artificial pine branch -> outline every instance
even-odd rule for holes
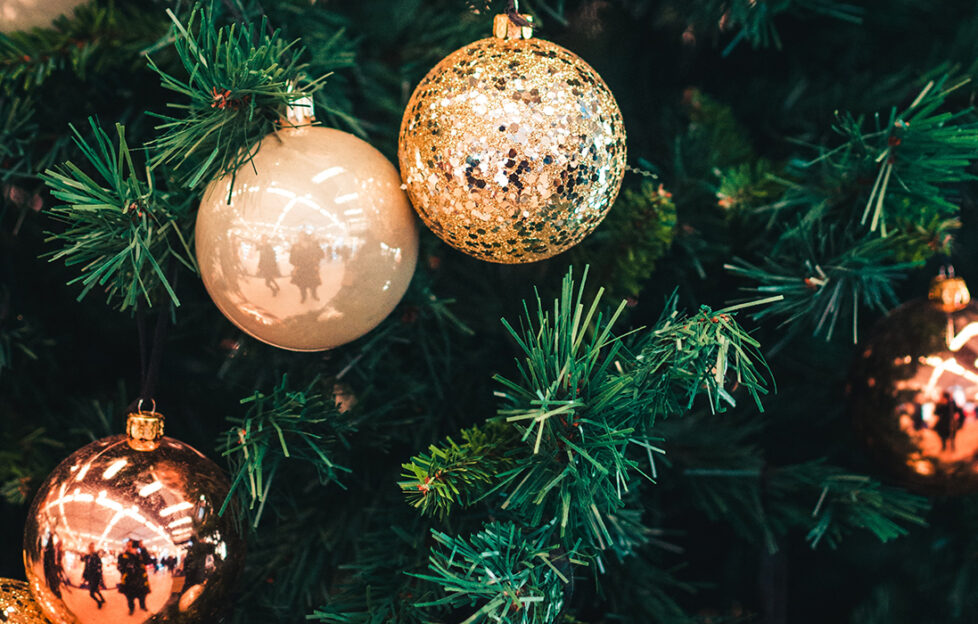
[[[167,274],[171,262],[178,262],[196,273],[196,262],[189,247],[190,211],[192,196],[159,188],[152,172],[147,169],[142,177],[125,138],[125,128],[120,124],[116,125],[117,141],[113,141],[94,119],[90,119],[93,140],[88,142],[74,126],[75,143],[95,173],[95,178],[70,161],[48,170],[41,176],[55,198],[66,203],[51,208],[52,217],[66,224],[65,230],[49,234],[47,241],[58,243],[61,248],[46,254],[50,261],[63,260],[68,267],[79,267],[80,275],[69,282],[82,284],[79,301],[97,287],[104,289],[108,302],[121,310],[132,309],[139,305],[154,306],[166,299],[180,305]]]
[[[417,577],[427,566],[427,543],[431,541],[429,522],[413,513],[406,519],[395,513],[393,520],[390,505],[381,504],[366,511],[371,525],[362,529],[355,542],[355,555],[352,561],[340,566],[344,576],[331,593],[325,604],[315,610],[308,618],[331,624],[429,624],[440,621],[440,616],[447,612],[447,607],[430,605],[419,607],[416,603],[432,602],[438,598],[438,587]],[[382,503],[390,503],[390,499],[384,498]]]
[[[976,179],[970,168],[978,149],[978,123],[973,122],[970,107],[952,112],[944,111],[949,96],[968,82],[945,76],[926,84],[907,108],[875,115],[873,128],[866,132],[864,120],[849,113],[839,115],[835,128],[845,142],[806,163],[795,163],[783,181],[787,190],[781,198],[754,210],[755,217],[763,214],[769,229],[782,228],[763,258],[756,262],[739,258],[725,268],[760,285],[748,291],[781,294],[785,300],[755,314],[755,318],[781,317],[786,325],[807,319],[816,333],[831,338],[841,319],[851,319],[853,341],[857,340],[858,312],[861,307],[883,309],[895,302],[893,284],[898,278],[933,255],[949,249],[953,231],[959,226],[956,184]]]
[[[335,402],[326,401],[315,389],[318,383],[316,378],[301,390],[290,389],[287,376],[283,376],[269,395],[258,391],[242,400],[242,404],[251,405],[242,418],[230,417],[232,426],[225,434],[220,450],[228,459],[231,469],[231,487],[222,509],[226,508],[232,498],[240,492],[251,513],[251,524],[254,528],[260,521],[276,474],[284,460],[300,461],[313,465],[320,483],[339,483],[339,473],[349,473],[350,469],[337,463],[333,458],[336,443],[345,444],[344,435],[353,431],[352,424],[340,414]]]
[[[803,16],[824,16],[851,23],[861,23],[863,11],[862,7],[836,0],[707,0],[697,3],[692,12],[695,21],[711,26],[718,24],[721,31],[736,31],[735,35],[723,52],[725,56],[731,53],[740,42],[747,41],[754,48],[782,48],[782,42],[774,19],[787,12]]]
[[[590,303],[584,301],[586,273],[578,285],[570,271],[564,278],[560,297],[549,311],[539,299],[535,316],[526,308],[520,331],[503,321],[525,356],[516,362],[520,375],[515,381],[497,375],[503,404],[494,423],[514,426],[518,436],[483,436],[437,448],[405,465],[412,480],[401,484],[413,503],[424,511],[445,513],[451,504],[468,503],[491,479],[463,463],[458,474],[439,472],[456,461],[491,456],[513,462],[509,468],[499,464],[493,488],[481,496],[501,501],[500,507],[522,519],[527,526],[540,527],[555,518],[563,547],[594,557],[608,548],[624,557],[634,544],[623,498],[635,473],[651,479],[655,469],[652,454],[660,451],[652,434],[655,417],[686,412],[699,393],[709,394],[711,408],[722,409],[721,401],[733,403],[728,384],[739,384],[756,400],[767,390],[757,345],[733,319],[733,309],[715,314],[706,308],[690,318],[679,314],[672,300],[656,327],[634,339],[634,351],[611,331],[624,303],[607,318],[600,310],[601,289]],[[649,462],[649,474],[642,470],[638,457]]]
[[[402,477],[409,479],[399,484],[408,501],[425,515],[434,515],[444,519],[455,506],[465,507],[485,494],[494,482],[496,476],[512,466],[515,458],[502,454],[498,450],[514,447],[517,440],[514,428],[502,422],[494,421],[481,426],[465,429],[460,432],[461,442],[457,443],[448,437],[442,446],[430,445],[428,453],[419,454],[403,465]]]
[[[781,326],[801,328],[806,320],[813,326],[813,333],[831,339],[841,319],[850,318],[852,341],[858,340],[858,317],[861,306],[884,311],[896,302],[895,284],[909,270],[919,265],[921,261],[895,262],[896,258],[911,246],[905,235],[893,234],[885,238],[864,234],[859,240],[853,240],[837,227],[826,224],[800,230],[798,238],[785,238],[777,256],[766,259],[761,267],[739,258],[724,267],[731,273],[757,282],[760,286],[745,288],[749,292],[764,295],[774,294],[782,296],[782,300],[753,314],[757,320],[782,317]]]
[[[574,552],[561,550],[549,543],[551,528],[547,526],[526,534],[512,523],[492,523],[486,525],[483,530],[466,538],[453,537],[433,530],[431,535],[437,543],[429,556],[429,573],[416,576],[440,586],[445,596],[417,605],[423,607],[447,605],[456,608],[480,606],[464,620],[460,624],[479,624],[483,622],[494,622],[500,624],[549,624],[555,621],[564,607],[565,586],[570,582],[570,564],[574,559]]]
[[[5,182],[12,178],[26,176],[33,173],[30,156],[33,145],[33,139],[38,129],[37,123],[33,118],[35,106],[28,97],[20,97],[0,98],[0,182]]]
[[[251,160],[264,137],[273,131],[289,105],[309,96],[321,87],[324,77],[309,81],[303,76],[306,65],[298,62],[304,51],[296,41],[286,42],[278,30],[268,34],[269,27],[264,17],[258,25],[247,23],[218,27],[216,14],[212,10],[198,8],[192,12],[185,25],[173,15],[176,51],[186,73],[186,79],[169,74],[149,57],[149,66],[160,75],[163,87],[177,94],[180,100],[167,106],[182,112],[182,116],[155,115],[164,121],[157,128],[162,134],[150,143],[154,166],[169,165],[183,185],[194,189],[216,178],[229,175]]]
[[[763,545],[770,552],[777,552],[782,537],[791,531],[804,531],[813,548],[824,542],[835,548],[846,535],[854,530],[867,530],[884,542],[906,534],[908,525],[925,525],[924,516],[930,505],[926,499],[894,487],[884,486],[870,476],[855,474],[822,461],[811,461],[782,466],[770,465],[756,441],[766,424],[741,413],[719,419],[704,414],[669,423],[659,428],[676,472],[669,472],[669,482],[682,488],[693,504],[713,521],[728,523],[743,539]]]
[[[835,548],[844,536],[854,529],[871,531],[880,541],[885,542],[907,534],[906,524],[927,526],[923,516],[930,508],[930,502],[924,497],[912,494],[898,488],[883,485],[877,480],[868,476],[849,473],[838,467],[813,462],[779,469],[771,488],[791,492],[798,490],[800,485],[809,487],[810,494],[819,493],[808,520],[809,531],[807,537],[813,548],[824,542]]]
[[[159,12],[144,10],[122,3],[118,6],[113,2],[103,3],[99,0],[79,5],[71,16],[59,16],[50,27],[10,33],[0,33],[0,84],[6,93],[33,91],[57,72],[70,71],[84,80],[88,74],[113,68],[117,70],[138,64],[139,52],[145,43],[161,36],[165,30],[165,21]]]
[[[843,176],[872,172],[873,181],[861,214],[860,224],[885,237],[893,219],[901,217],[914,221],[920,220],[922,207],[927,208],[926,217],[934,214],[944,217],[957,215],[958,209],[952,184],[978,179],[969,169],[978,149],[978,122],[973,121],[970,107],[953,112],[942,111],[948,96],[968,83],[968,79],[954,81],[949,74],[938,79],[927,83],[908,107],[898,112],[894,106],[887,115],[875,114],[872,130],[867,133],[862,119],[849,113],[839,115],[835,129],[846,141],[842,146],[829,151],[807,165],[812,166],[823,160]],[[907,198],[907,202],[894,201],[894,198]]]

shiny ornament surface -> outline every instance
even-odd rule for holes
[[[947,313],[939,293],[935,300],[911,301],[895,309],[879,323],[857,357],[849,380],[849,410],[858,433],[874,457],[903,484],[919,492],[931,495],[968,493],[978,490],[978,324],[978,307],[958,298],[958,309]]]
[[[30,593],[28,584],[23,581],[0,578],[0,622],[8,624],[46,624],[47,622],[41,610]]]
[[[416,264],[418,239],[416,222],[395,167],[374,147],[348,133],[321,127],[287,128],[265,138],[252,162],[239,170],[233,181],[229,176],[210,183],[203,198],[196,222],[196,251],[203,282],[216,305],[234,324],[255,338],[281,348],[299,351],[323,350],[350,342],[374,328],[395,308],[409,285]]]
[[[0,32],[7,33],[30,30],[34,28],[46,28],[51,26],[55,19],[63,15],[71,16],[73,9],[84,2],[83,0],[0,0]]]
[[[24,538],[24,562],[31,591],[48,618],[55,624],[98,624],[120,622],[212,623],[227,608],[233,585],[243,565],[244,545],[231,511],[218,514],[230,487],[227,478],[218,466],[195,449],[156,430],[156,439],[138,438],[153,429],[134,427],[130,416],[129,435],[117,435],[95,441],[72,454],[54,470],[40,488],[29,511]],[[151,412],[137,414],[145,422],[157,416]]]
[[[426,224],[447,243],[475,257],[498,263],[524,263],[548,258],[575,245],[599,225],[618,194],[626,163],[625,131],[617,102],[600,76],[578,56],[556,44],[528,36],[528,28],[515,28],[505,22],[495,37],[479,40],[452,53],[435,66],[417,86],[404,113],[399,136],[399,165],[411,202]]]

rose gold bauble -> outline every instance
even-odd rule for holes
[[[877,325],[854,363],[848,386],[848,405],[855,427],[871,453],[890,474],[909,488],[928,495],[959,494],[978,491],[978,322],[978,307],[972,303],[963,279],[942,277],[935,280],[929,298],[909,302],[895,309]]]
[[[0,0],[0,32],[7,33],[30,30],[34,28],[41,28],[50,27],[53,21],[61,15],[71,15],[75,7],[85,2],[85,0]]]
[[[481,259],[501,263],[524,263],[544,259],[566,250],[587,236],[603,219],[618,194],[626,163],[625,132],[620,111],[609,88],[595,71],[576,55],[552,42],[531,38],[530,28],[515,27],[507,16],[496,16],[495,37],[479,40],[454,52],[435,66],[416,88],[404,114],[399,137],[399,166],[411,201],[425,223],[443,240],[460,250]]]
[[[47,617],[55,624],[157,623],[200,624],[216,621],[218,614],[228,607],[232,587],[243,565],[244,545],[231,511],[218,513],[229,491],[229,482],[220,468],[192,447],[162,434],[162,418],[154,412],[140,412],[130,415],[126,434],[101,439],[81,448],[61,463],[40,487],[29,512],[24,535],[24,560],[31,591]],[[100,569],[101,583],[91,581],[94,569]]]
[[[0,622],[7,624],[47,624],[45,617],[30,592],[28,584],[23,581],[0,578]]]
[[[255,338],[275,346],[296,351],[316,351],[335,347],[356,339],[374,328],[395,308],[409,285],[416,263],[418,240],[416,223],[394,167],[379,151],[349,133],[321,127],[287,128],[265,138],[252,162],[238,170],[234,179],[227,177],[211,182],[204,195],[196,222],[196,252],[204,284],[218,308],[237,326]]]

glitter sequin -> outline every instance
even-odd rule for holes
[[[26,582],[12,579],[0,578],[0,622],[11,624],[48,624],[39,606],[35,601]]]
[[[578,243],[601,222],[619,191],[626,160],[625,130],[617,103],[604,81],[588,64],[568,50],[546,40],[486,38],[455,51],[433,68],[417,87],[403,116],[399,141],[399,166],[411,201],[424,222],[447,243],[475,257],[498,263],[526,263],[550,257]]]

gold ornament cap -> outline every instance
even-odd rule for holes
[[[516,23],[512,20],[508,14],[499,14],[494,17],[493,28],[493,34],[495,38],[502,39],[529,39],[533,37],[532,16],[528,14],[516,14],[530,25],[523,26]]]
[[[139,451],[151,451],[158,448],[164,431],[164,419],[163,415],[155,411],[155,403],[152,411],[144,411],[140,409],[136,412],[130,413],[127,418],[126,431],[128,438],[128,445],[133,449]]]
[[[948,274],[940,274],[932,279],[929,291],[929,300],[939,305],[947,313],[955,312],[964,309],[971,302],[970,293],[963,278],[955,277],[952,272]]]

